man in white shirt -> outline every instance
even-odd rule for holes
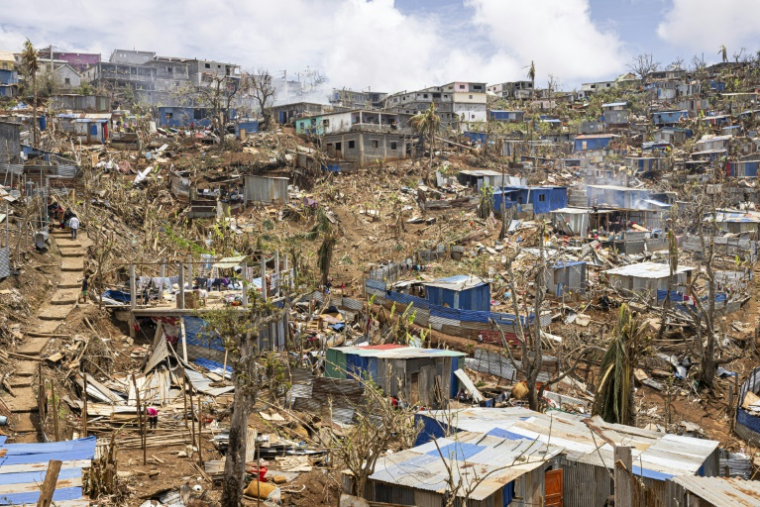
[[[71,238],[76,240],[77,236],[77,231],[79,227],[80,223],[78,217],[74,216],[69,220],[69,226],[71,230]]]

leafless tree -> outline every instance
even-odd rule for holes
[[[648,81],[648,76],[659,68],[660,62],[654,60],[652,54],[640,54],[632,59],[632,63],[628,65],[629,69],[637,75],[644,82]]]
[[[671,66],[673,70],[682,70],[684,61],[684,58],[680,56],[677,56],[675,60],[672,62]]]
[[[561,82],[558,76],[549,73],[547,87],[548,91],[548,97],[547,97],[550,101],[554,100],[555,93],[559,90],[561,86]]]
[[[513,367],[524,376],[527,384],[529,408],[533,410],[539,410],[539,404],[545,390],[549,387],[559,382],[574,371],[579,363],[591,349],[586,345],[580,345],[567,354],[567,359],[574,358],[573,364],[563,373],[559,373],[543,384],[540,389],[536,388],[537,379],[543,369],[544,349],[540,320],[541,311],[546,294],[549,277],[548,261],[545,254],[544,241],[544,235],[546,231],[546,224],[542,221],[537,235],[539,239],[539,254],[535,264],[532,269],[534,290],[534,302],[532,306],[533,320],[531,324],[529,313],[523,316],[519,309],[513,264],[517,257],[516,253],[510,257],[503,258],[502,262],[508,274],[507,285],[510,292],[515,318],[513,324],[521,351],[521,357],[519,363],[515,358],[502,330],[495,322],[490,321],[500,335]]]
[[[304,91],[309,92],[313,91],[321,87],[327,80],[326,76],[323,75],[319,70],[313,69],[307,66],[306,70],[301,74]]]
[[[260,69],[255,73],[247,74],[244,78],[248,83],[248,90],[257,105],[263,120],[260,126],[260,130],[267,130],[271,121],[272,115],[271,108],[274,102],[276,94],[276,90],[271,75],[267,69]]]

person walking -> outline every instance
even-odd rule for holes
[[[69,222],[69,226],[71,231],[71,238],[73,239],[77,239],[77,233],[80,223],[78,217],[75,215],[70,218]]]

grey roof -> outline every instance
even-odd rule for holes
[[[524,439],[506,439],[479,433],[462,432],[405,451],[380,458],[370,479],[396,485],[444,494],[448,487],[450,476],[446,466],[450,468],[454,484],[462,484],[457,496],[465,496],[471,488],[469,498],[478,501],[488,498],[510,482],[539,467],[562,452],[562,448]]]
[[[502,409],[475,407],[456,411],[429,411],[419,413],[463,431],[474,431],[514,439],[526,439],[560,447],[568,460],[612,469],[614,449],[591,431],[583,421],[587,416],[578,416],[559,412],[539,413],[516,407]],[[593,417],[594,425],[600,428],[608,438],[618,444],[633,447],[634,468],[637,475],[663,480],[672,476],[688,474],[694,475],[717,448],[720,442],[655,432],[630,426],[606,423],[597,417]]]
[[[644,262],[644,263],[634,264],[623,266],[605,271],[603,272],[609,275],[628,276],[638,278],[651,278],[656,279],[670,277],[670,265],[650,262]],[[679,265],[676,270],[676,274],[684,273],[695,270],[697,268]]]
[[[671,479],[691,493],[705,500],[716,507],[755,507],[760,505],[760,481],[748,481],[736,478],[685,476],[679,476]]]

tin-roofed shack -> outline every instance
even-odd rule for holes
[[[668,290],[670,271],[670,265],[650,262],[644,262],[620,267],[604,271],[611,286],[616,289],[634,292],[651,292],[656,293],[657,290]],[[675,271],[674,290],[683,292],[691,282],[693,273],[697,268],[679,265]]]
[[[332,378],[359,378],[373,381],[389,396],[394,396],[404,400],[413,405],[419,404],[425,406],[446,406],[449,397],[455,397],[458,385],[453,373],[459,368],[459,359],[467,354],[450,350],[418,348],[395,344],[348,347],[336,347],[327,350],[325,376]]]
[[[667,484],[669,506],[722,507],[755,507],[760,505],[760,482],[735,478],[710,477],[679,476],[670,479]]]
[[[568,507],[585,507],[603,505],[608,496],[613,493],[613,484],[608,472],[614,465],[614,447],[604,442],[583,422],[587,416],[554,411],[539,413],[521,407],[498,408],[473,407],[469,409],[419,412],[414,418],[421,427],[417,445],[442,437],[451,432],[475,432],[515,440],[527,439],[537,443],[560,447],[563,452],[556,458],[563,473],[563,506]],[[629,426],[607,423],[595,416],[592,423],[617,445],[631,446],[633,456],[633,473],[640,478],[662,505],[667,505],[666,481],[672,477],[683,476],[717,476],[719,461],[719,442],[656,432]]]
[[[490,312],[490,287],[489,283],[474,275],[456,275],[451,277],[440,279],[433,282],[424,283],[426,290],[426,298],[431,304],[463,310],[483,311]]]
[[[449,490],[450,470],[455,484],[461,484],[456,496],[467,501],[467,505],[473,507],[499,507],[511,505],[548,505],[561,505],[549,501],[562,498],[562,473],[555,460],[562,450],[557,446],[538,444],[527,439],[515,440],[479,433],[462,432],[451,438],[442,438],[411,449],[380,458],[367,484],[364,495],[368,501],[394,505],[437,506],[444,505],[444,494]],[[350,493],[353,477],[344,471],[342,478],[343,490]]]

